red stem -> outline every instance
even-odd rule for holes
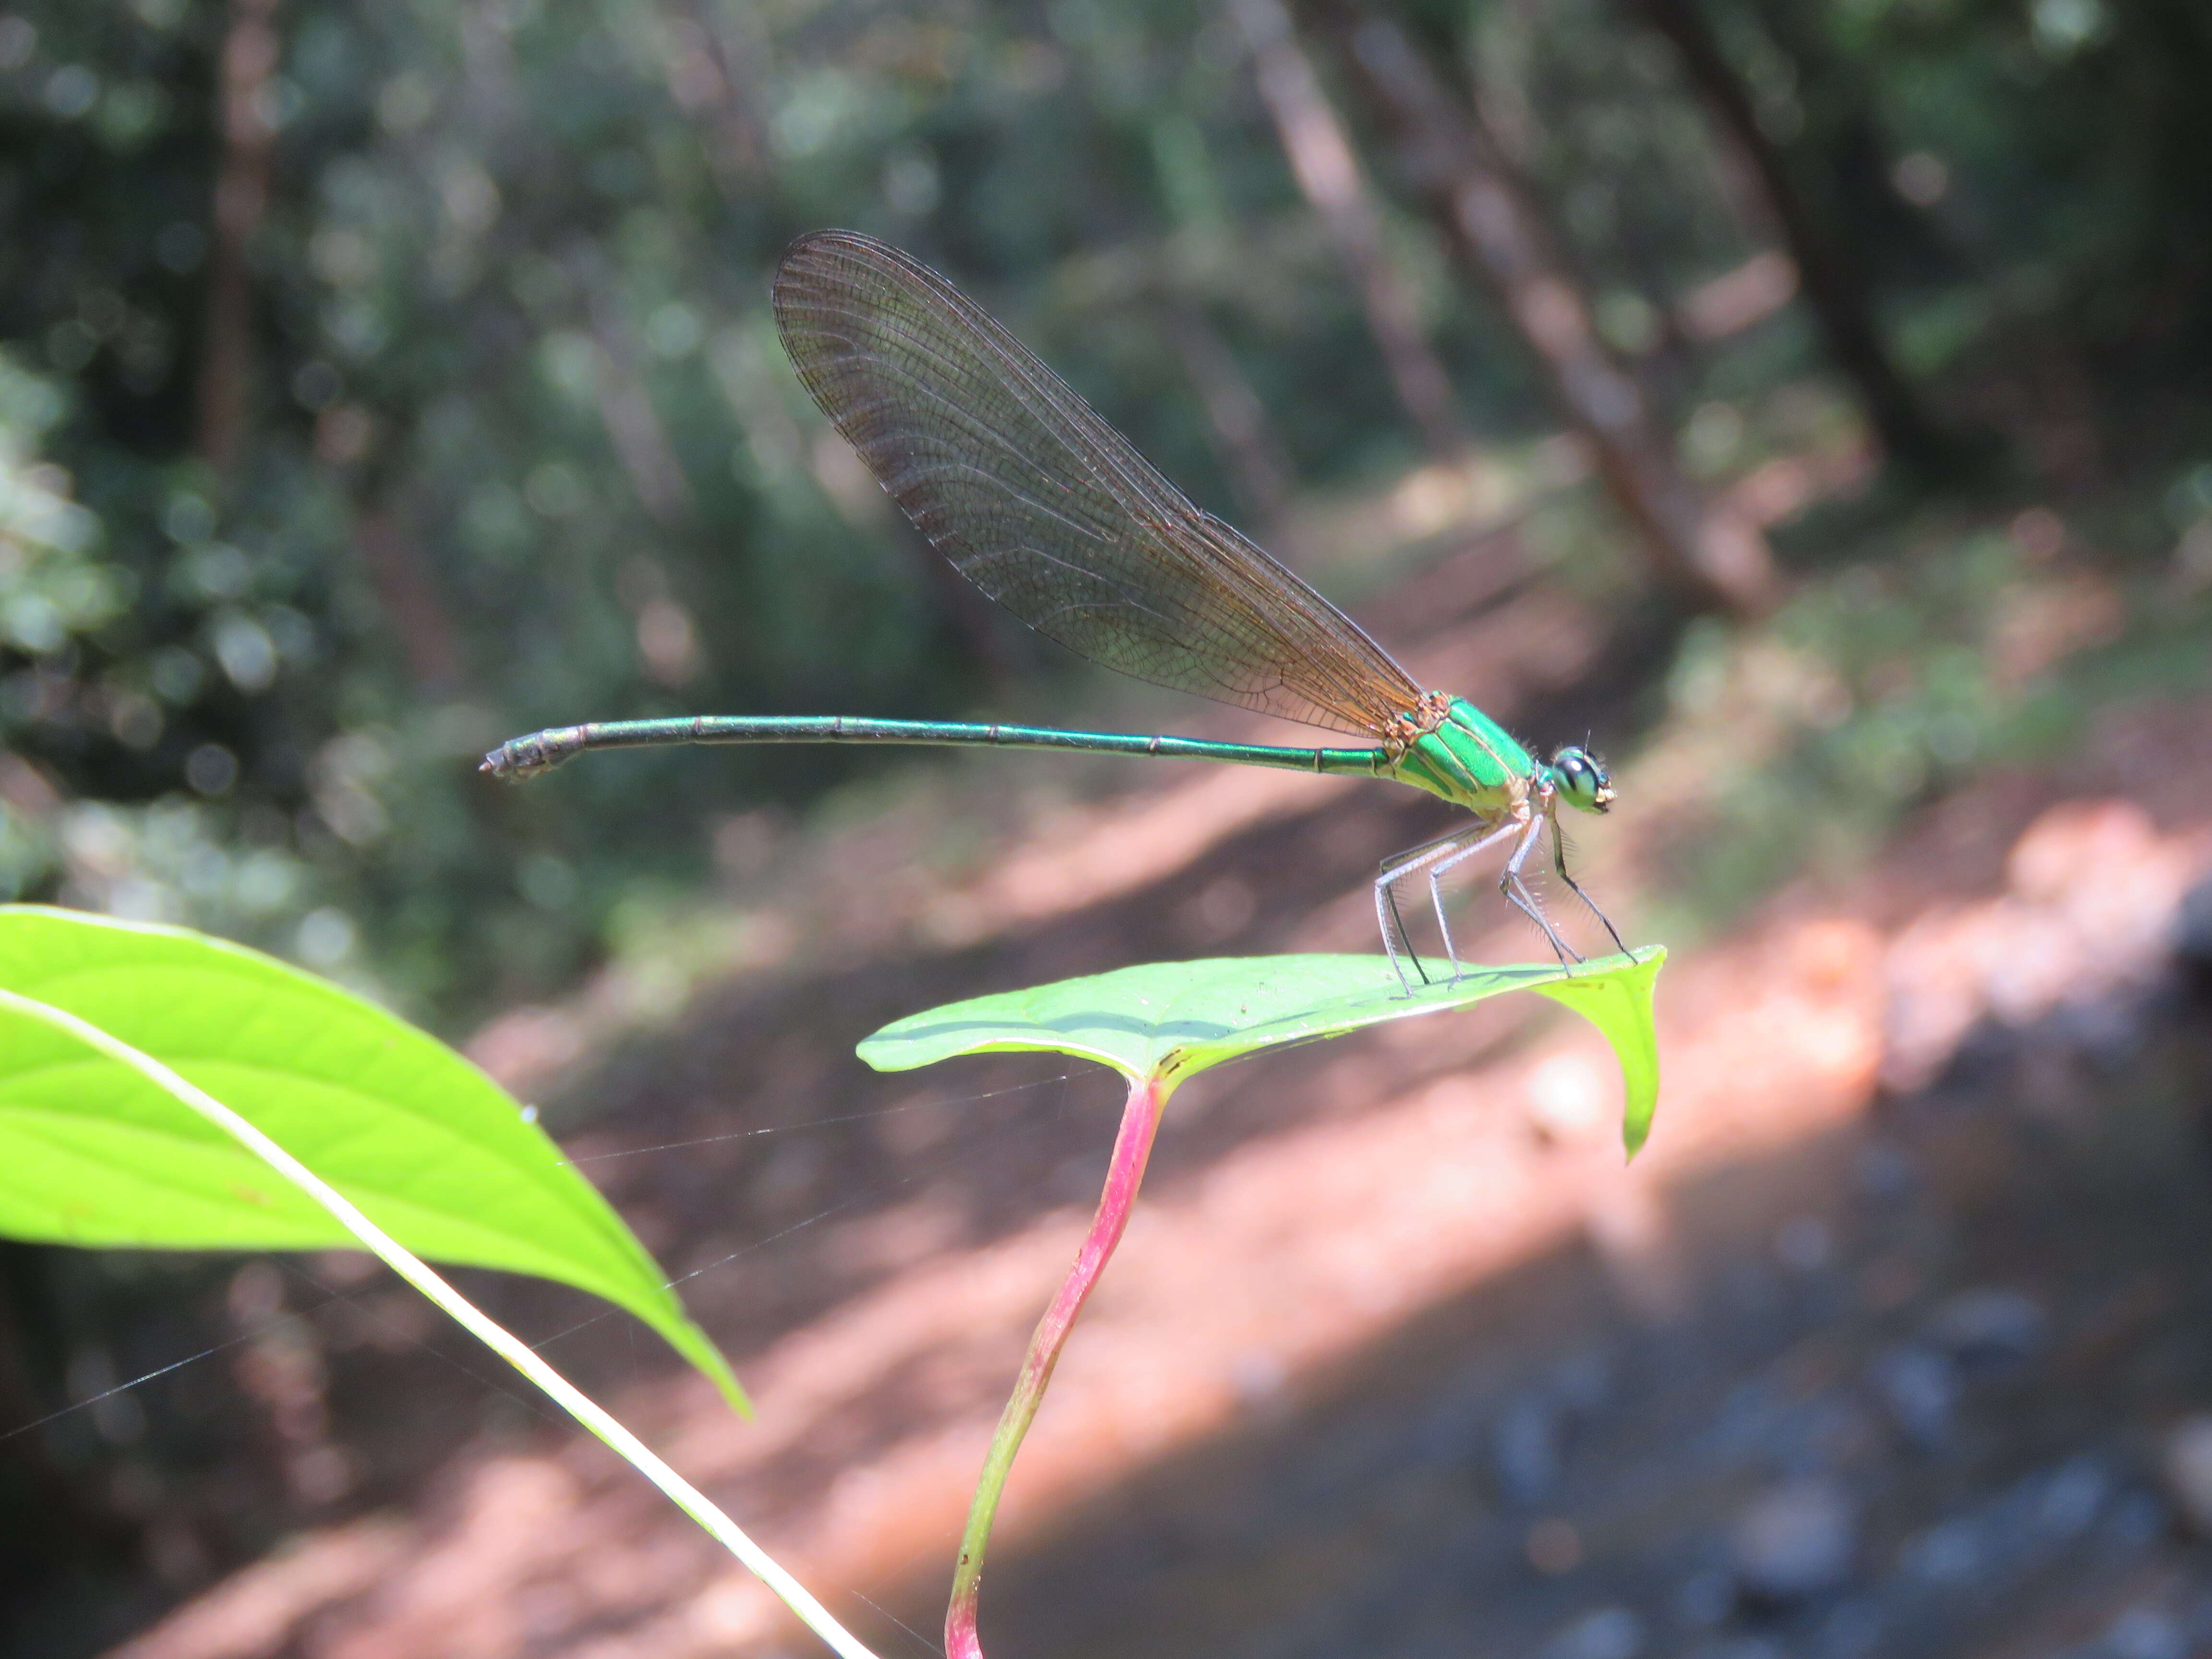
[[[985,1548],[996,1509],[1016,1453],[1034,1417],[1074,1321],[1122,1236],[1143,1176],[1170,1086],[1157,1076],[1133,1079],[1101,1200],[1076,1261],[1033,1334],[1019,1377],[1000,1419],[977,1487],[962,1544],[945,1623],[946,1659],[983,1659],[977,1632],[978,1601]]]

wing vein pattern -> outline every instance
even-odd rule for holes
[[[1420,689],[1353,621],[1233,528],[1191,503],[1060,378],[945,279],[901,252],[854,233],[830,231],[799,238],[780,264],[772,295],[780,335],[804,386],[926,538],[975,584],[1032,628],[1093,661],[1146,681],[1333,730],[1378,736],[1419,701]]]

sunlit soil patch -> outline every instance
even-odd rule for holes
[[[1171,1116],[1153,1187],[1073,1345],[1016,1476],[1000,1522],[1012,1613],[1034,1635],[1036,1612],[1019,1590],[1022,1551],[1132,1478],[1293,1412],[1310,1379],[1355,1367],[1432,1310],[1574,1251],[1588,1251],[1629,1326],[1663,1333],[1692,1315],[1719,1253],[1761,1249],[1778,1218],[1748,1174],[1862,1130],[1889,1066],[1931,1076],[1982,1026],[2043,1020],[2073,1000],[2095,1005],[2155,974],[2181,894],[2212,867],[2212,763],[2174,746],[2196,720],[2143,715],[2176,763],[2150,811],[2119,800],[2036,811],[2032,792],[2003,783],[1948,809],[1977,818],[1978,842],[1946,854],[1909,843],[1854,903],[1784,897],[1737,936],[1677,963],[1662,1003],[1665,1105],[1645,1157],[1624,1170],[1611,1127],[1611,1065],[1591,1035],[1563,1024],[1444,1064],[1413,1030],[1201,1080]],[[816,1237],[865,1276],[864,1287],[752,1353],[743,1367],[761,1415],[750,1425],[720,1414],[694,1381],[635,1382],[620,1403],[659,1445],[891,1651],[902,1639],[871,1604],[924,1618],[957,1533],[974,1467],[1027,1329],[1083,1229],[1074,1190],[977,1249],[928,1194]],[[793,1650],[780,1610],[586,1447],[566,1445],[465,1457],[428,1509],[338,1528],[214,1590],[124,1650],[136,1659],[204,1659],[273,1650],[275,1634],[318,1656],[395,1651],[471,1659],[588,1642],[590,1652],[767,1656]],[[1549,1522],[1539,1506],[1522,1525],[1533,1584],[1565,1583],[1619,1547],[1603,1525]],[[1289,1126],[1178,1160],[1218,1114],[1273,1111]],[[1865,1295],[1911,1304],[1925,1269],[1866,1267]],[[1913,892],[1939,872],[1948,890],[1983,894],[1931,906]],[[1790,1248],[1810,1261],[1820,1238],[1803,1226]],[[1311,1111],[1320,1097],[1358,1100],[1357,1112]]]

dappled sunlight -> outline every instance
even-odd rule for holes
[[[611,0],[367,9],[335,0],[28,1],[0,14],[0,893],[24,952],[0,1012],[98,1065],[0,1064],[0,1650],[56,1659],[797,1659],[817,1641],[712,1540],[391,1273],[241,1150],[143,1133],[139,1108],[313,1164],[728,1509],[883,1658],[1009,1659],[2173,1659],[2212,1649],[2212,40],[2185,0],[1948,5],[1054,0]],[[308,1012],[198,994],[247,961]],[[988,1596],[972,1595],[1006,1468]]]
[[[2006,850],[1998,896],[1925,908],[1890,924],[1784,898],[1738,936],[1677,960],[1661,991],[1664,1095],[1650,1147],[1624,1169],[1617,1141],[1618,1081],[1595,1035],[1574,1024],[1543,1019],[1510,1045],[1437,1065],[1411,1029],[1200,1079],[1173,1103],[1152,1186],[1065,1360],[1012,1485],[1000,1526],[1001,1571],[1020,1577],[1024,1549],[1133,1478],[1285,1411],[1306,1385],[1389,1345],[1408,1322],[1566,1251],[1589,1250],[1626,1318],[1664,1329],[1698,1299],[1714,1249],[1777,1224],[1756,1172],[1862,1127],[1888,1072],[1929,1077],[1982,1021],[2033,1022],[2065,998],[2090,1003],[2154,971],[2181,893],[2212,869],[2212,810],[2166,829],[2123,799],[2060,805],[2028,820]],[[696,1376],[626,1386],[616,1403],[814,1584],[926,1606],[959,1526],[973,1470],[1027,1330],[1082,1232],[1087,1205],[1065,1200],[979,1245],[926,1195],[819,1242],[866,1260],[866,1287],[758,1349],[743,1368],[759,1418],[732,1419]],[[585,1445],[538,1458],[465,1458],[419,1519],[332,1528],[201,1598],[123,1650],[131,1659],[209,1659],[267,1651],[279,1629],[317,1656],[493,1659],[594,1629],[590,1653],[769,1654],[792,1638],[779,1608]],[[1357,1100],[1356,1113],[1288,1112],[1277,1133],[1249,1133],[1191,1158],[1220,1114],[1316,1097]],[[2027,985],[2020,969],[2063,963],[2065,949],[2092,951],[2074,971]],[[1109,1120],[1074,1124],[1103,1147]]]
[[[1911,1088],[1927,1085],[1973,1028],[1986,1019],[2021,1027],[2069,1005],[2084,1007],[2155,977],[2183,897],[2212,862],[2212,827],[2179,837],[2161,836],[2147,812],[2131,801],[2103,799],[2061,805],[2038,818],[2014,845],[2006,862],[2006,891],[1998,898],[1942,906],[1920,916],[1900,935],[1890,953],[1884,1078],[1893,1087]]]

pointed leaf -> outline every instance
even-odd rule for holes
[[[610,1206],[501,1089],[459,1054],[384,1011],[268,956],[190,932],[41,907],[0,906],[0,988],[66,1012],[160,1061],[247,1118],[418,1254],[439,1261],[538,1274],[603,1297],[646,1321],[743,1409],[742,1394],[714,1344],[688,1319],[651,1258]],[[218,1129],[145,1079],[51,1025],[0,1011],[0,1235],[77,1245],[214,1249],[341,1248],[355,1241],[326,1212]]]
[[[880,1071],[906,1070],[959,1054],[997,1051],[1050,1051],[1096,1060],[1133,1079],[1158,1078],[1170,1088],[1199,1072],[1267,1048],[1343,1034],[1362,1027],[1462,1007],[1507,991],[1532,989],[1589,1018],[1611,1042],[1622,1069],[1626,1099],[1624,1139],[1632,1154],[1643,1145],[1656,1104],[1659,1073],[1652,1017],[1652,984],[1666,955],[1663,947],[1646,946],[1633,952],[1574,965],[1531,964],[1468,969],[1455,983],[1428,985],[1407,994],[1385,957],[1315,955],[1150,964],[957,1003],[902,1018],[860,1043],[860,1057]]]

